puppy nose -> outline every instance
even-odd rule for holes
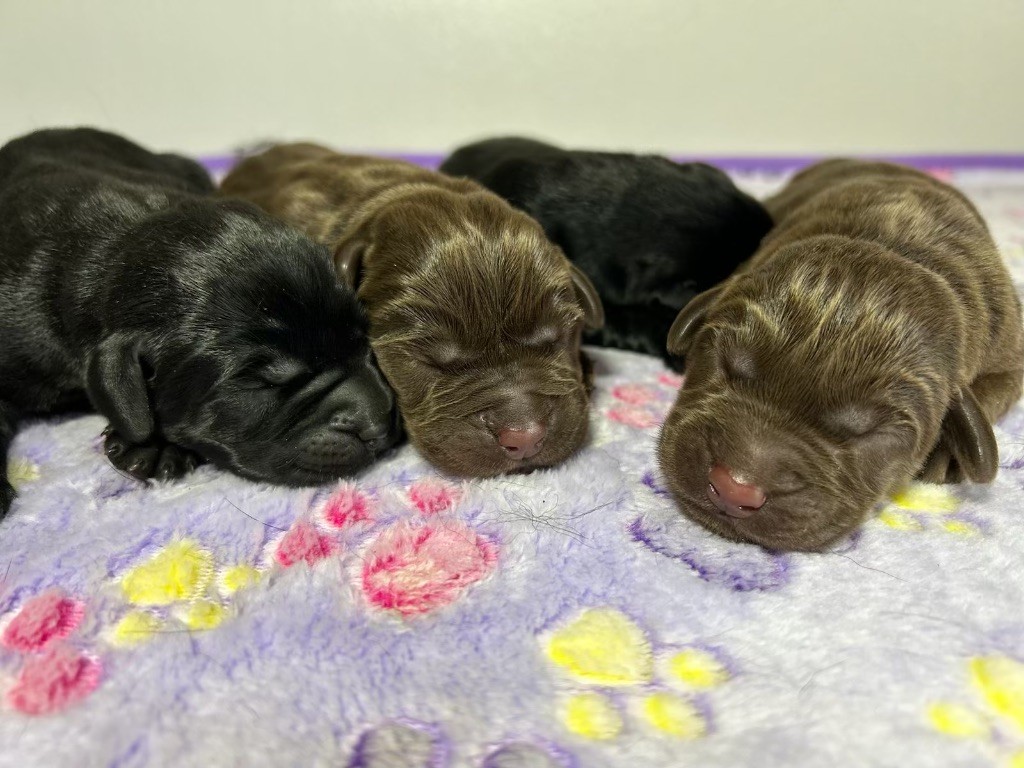
[[[756,485],[743,483],[735,479],[731,470],[723,464],[715,464],[708,473],[708,495],[712,502],[722,511],[731,517],[738,518],[746,518],[751,516],[764,505],[766,498],[764,491]]]
[[[330,420],[330,426],[338,431],[356,435],[363,442],[369,444],[373,449],[381,450],[393,444],[397,438],[397,429],[396,420],[393,413],[375,418],[362,417],[349,413],[337,413]]]
[[[541,450],[546,433],[546,425],[536,422],[532,422],[521,428],[515,428],[507,427],[499,431],[496,437],[498,443],[512,459],[521,460],[534,456]]]

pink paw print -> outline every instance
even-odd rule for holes
[[[313,566],[325,560],[359,550],[358,565],[353,578],[370,606],[405,616],[426,614],[455,602],[469,587],[490,575],[498,559],[498,545],[451,514],[465,495],[462,488],[437,478],[420,478],[400,492],[365,492],[348,483],[338,488],[312,517],[300,519],[270,544],[267,559],[286,569],[299,565]]]
[[[283,567],[288,568],[301,563],[311,566],[336,554],[341,554],[344,550],[338,535],[366,527],[375,521],[376,501],[370,496],[349,483],[345,483],[332,493],[314,519],[299,519],[270,545],[270,560]]]
[[[657,379],[658,383],[671,389],[677,390],[681,388],[686,378],[682,375],[671,372],[662,372]]]
[[[482,580],[492,572],[498,558],[498,549],[495,543],[479,534],[463,521],[442,515],[454,508],[463,497],[462,489],[438,479],[425,478],[412,483],[406,495],[419,514],[420,519],[408,518],[395,521],[374,537],[363,553],[359,584],[370,605],[406,616],[424,614],[453,603],[472,585]]]
[[[461,489],[438,480],[427,478],[414,483],[410,488],[408,494],[409,498],[419,511],[425,515],[432,515],[454,507],[463,496]]]
[[[42,715],[57,712],[87,697],[98,686],[102,672],[102,665],[98,659],[75,648],[63,641],[75,631],[84,617],[84,605],[57,588],[39,594],[30,599],[3,622],[0,645],[12,651],[27,655],[24,665],[6,695],[7,702],[15,710],[28,715]]]
[[[323,514],[326,523],[335,528],[342,529],[362,523],[369,523],[373,521],[373,502],[368,496],[351,485],[346,484],[332,495],[325,506]]]
[[[611,395],[617,401],[605,412],[610,420],[637,429],[652,429],[661,425],[674,395],[674,390],[680,386],[682,379],[674,374],[666,372],[659,375],[656,386],[638,383],[629,383],[616,386],[611,389]]]
[[[485,578],[493,569],[498,557],[497,547],[463,523],[455,520],[443,525],[428,522],[399,521],[376,537],[365,552],[360,581],[363,592],[371,605],[407,616],[427,613],[452,603],[471,585]]]
[[[317,530],[314,524],[304,520],[299,520],[281,537],[277,543],[274,556],[277,563],[287,568],[301,562],[312,565],[319,561],[328,557],[339,549],[339,544],[329,536]]]

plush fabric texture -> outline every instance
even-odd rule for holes
[[[101,455],[102,418],[89,416],[29,425],[17,436],[8,472],[20,494],[0,533],[0,766],[340,766],[368,768],[677,768],[681,766],[1024,766],[1024,408],[1018,406],[997,427],[1002,469],[991,487],[911,486],[831,553],[782,556],[713,538],[678,515],[663,490],[653,452],[657,429],[681,381],[653,357],[592,349],[597,368],[591,443],[566,465],[532,474],[463,484],[438,475],[407,446],[349,483],[299,490],[257,485],[205,467],[183,481],[149,488],[119,474]],[[1024,173],[946,170],[940,172],[978,202],[1019,283],[1024,287]],[[782,176],[745,175],[740,184],[761,196],[781,184]]]

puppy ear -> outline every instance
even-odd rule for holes
[[[717,286],[699,294],[688,302],[678,314],[670,329],[667,340],[667,350],[671,355],[682,356],[686,354],[710,307],[721,291],[721,286]]]
[[[967,478],[976,483],[987,483],[993,481],[998,469],[998,448],[992,427],[982,411],[977,399],[969,389],[963,388],[953,401],[944,419],[941,430],[943,442],[956,459]]]
[[[113,427],[127,440],[134,443],[143,443],[152,436],[155,426],[149,402],[148,392],[140,360],[139,345],[121,334],[114,334],[103,341],[90,353],[86,367],[86,391],[92,403],[98,412],[107,417]]]
[[[587,328],[596,330],[603,327],[605,320],[603,306],[596,289],[588,277],[574,264],[570,262],[570,272],[577,299],[584,310],[584,322]]]
[[[354,290],[358,289],[363,258],[368,245],[364,240],[356,238],[344,241],[337,247],[334,253],[334,261],[337,274],[348,286]]]

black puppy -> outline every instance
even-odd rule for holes
[[[678,164],[659,156],[567,150],[524,138],[498,138],[467,145],[454,152],[441,166],[443,173],[475,179],[539,221],[547,234],[593,281],[605,307],[605,327],[584,337],[592,343],[662,355],[677,369],[682,360],[670,358],[665,351],[668,331],[680,309],[697,294],[723,280],[754,251],[771,226],[771,218],[758,202],[738,189],[722,171],[701,163]]]
[[[138,477],[164,479],[182,475],[201,458],[248,478],[286,484],[315,484],[358,470],[397,440],[397,420],[392,393],[377,370],[367,339],[367,321],[353,294],[337,280],[328,250],[247,204],[208,197],[213,185],[201,167],[185,158],[151,153],[122,138],[91,129],[41,130],[0,147],[0,457],[4,462],[20,417],[92,407],[110,420],[105,449],[113,464]],[[0,517],[7,511],[15,493],[5,476],[0,484]]]

